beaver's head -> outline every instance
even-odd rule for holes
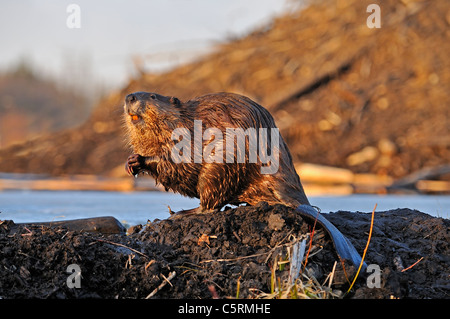
[[[140,92],[136,92],[126,96],[125,100],[124,111],[125,122],[128,134],[127,134],[130,145],[133,146],[134,152],[144,156],[161,156],[161,152],[163,152],[163,148],[169,148],[171,141],[171,135],[174,129],[182,124],[183,118],[183,105],[177,98],[164,96],[154,93]]]
[[[155,93],[140,92],[136,92],[126,96],[124,108],[128,123],[138,127],[143,125],[148,126],[167,126],[165,124],[170,127],[180,118],[180,109],[181,103],[177,98],[160,95]]]

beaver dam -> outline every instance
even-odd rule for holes
[[[0,225],[0,279],[0,298],[254,298],[448,298],[450,294],[449,278],[450,272],[450,255],[449,220],[430,216],[415,210],[401,209],[375,213],[372,235],[365,259],[373,271],[360,273],[351,291],[347,293],[349,286],[355,275],[355,266],[340,263],[329,239],[320,228],[306,222],[291,209],[281,205],[270,206],[261,202],[258,206],[228,209],[216,215],[192,215],[182,219],[154,221],[143,226],[135,226],[125,235],[119,226],[105,229],[100,233],[71,230],[69,224],[60,226],[42,225],[16,225],[10,221],[2,221]],[[372,213],[338,212],[325,215],[354,245],[361,254],[366,246]],[[76,264],[81,272],[79,288],[69,287],[67,268]],[[294,248],[303,245],[304,253],[300,260],[293,260]],[[300,272],[296,279],[289,270],[295,265]],[[120,232],[107,235],[108,231]]]

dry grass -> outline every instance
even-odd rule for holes
[[[266,299],[318,299],[341,298],[345,297],[352,289],[358,277],[363,265],[364,261],[370,242],[373,229],[375,212],[377,206],[376,203],[372,213],[370,228],[366,246],[364,250],[360,264],[354,278],[345,294],[340,290],[332,288],[337,262],[335,262],[332,268],[322,283],[317,280],[314,275],[309,273],[306,267],[308,259],[318,253],[322,248],[313,244],[314,234],[316,233],[315,228],[304,237],[292,240],[290,244],[286,245],[287,249],[287,255],[283,258],[276,256],[273,264],[271,268],[271,279],[270,292],[265,292],[255,289],[251,290],[255,298]],[[290,269],[289,276],[277,275],[277,269],[281,274],[285,268],[289,264]],[[240,282],[238,281],[237,289],[238,289],[236,296],[239,297],[239,292]],[[309,246],[305,256],[306,245],[309,240]],[[318,231],[319,235],[323,235],[322,231]],[[296,252],[299,246],[301,251]]]
[[[253,298],[262,299],[319,299],[338,298],[342,296],[342,292],[331,288],[336,267],[336,261],[330,272],[321,284],[315,277],[314,274],[310,273],[306,267],[306,260],[323,250],[321,246],[312,244],[314,238],[311,238],[314,231],[297,239],[293,235],[289,244],[285,244],[285,255],[279,255],[275,256],[271,269],[270,288],[270,293],[256,289],[249,289]],[[236,297],[239,297],[240,282],[238,279]],[[323,236],[323,231],[315,231],[319,238]],[[298,254],[294,251],[300,247]],[[308,247],[308,254],[306,254],[306,247]]]

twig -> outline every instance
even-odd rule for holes
[[[171,280],[175,277],[176,273],[175,271],[174,271],[169,274],[169,277],[166,278],[165,276],[161,274],[163,276],[164,280],[161,284],[148,295],[145,299],[149,299],[152,297],[159,291],[168,283],[172,286],[171,282],[170,284],[170,280]]]
[[[173,286],[170,281],[170,279],[166,278],[161,272],[161,275],[168,284],[169,282],[170,286],[174,287]],[[174,271],[173,274],[175,274]],[[170,276],[172,274],[171,272]]]
[[[285,237],[284,239],[277,243],[274,247],[270,249],[270,251],[262,253],[239,257],[227,259],[217,259],[205,260],[198,262],[201,263],[220,262],[231,262],[240,260],[245,259],[257,257],[265,255],[268,255],[265,261],[266,264],[271,255],[277,248],[281,247],[288,244],[285,244],[281,245],[280,243],[284,241],[292,232],[289,232]]]
[[[370,229],[368,238],[366,246],[364,250],[362,258],[356,274],[347,292],[348,293],[350,292],[353,286],[357,279],[361,269],[364,262],[365,257],[368,249],[372,234],[375,212],[377,205],[376,203],[372,212]]]
[[[123,247],[129,249],[134,252],[140,255],[149,259],[150,259],[150,257],[144,254],[139,251],[127,246],[122,244],[109,241],[100,239],[96,239],[96,241],[102,242],[118,246]]]
[[[403,272],[404,272],[410,269],[420,262],[424,257],[421,257],[420,259],[415,262],[415,263],[408,267],[400,271]]]
[[[31,236],[32,235],[32,231],[31,231],[26,227],[24,225],[24,229],[28,231],[29,232],[25,234],[21,234],[21,236]]]
[[[205,260],[198,262],[201,263],[220,262],[225,262],[236,261],[249,258],[252,258],[268,254],[269,252],[265,252],[267,253],[263,253],[246,256],[239,257],[235,258],[227,259],[219,259]]]
[[[317,214],[314,223],[313,228],[311,232],[309,247],[306,255],[304,265],[304,267],[305,269],[308,261],[308,259],[312,245],[313,237],[314,237],[315,229],[317,221],[317,219],[319,215],[320,211],[318,209]]]
[[[333,281],[336,268],[337,264],[337,261],[335,261],[331,272],[328,275],[322,285],[323,287],[328,280],[328,288],[331,288],[332,281]]]
[[[272,254],[276,249],[285,245],[287,246],[289,244],[280,244],[282,243],[290,237],[293,231],[289,231],[283,239],[276,243],[274,247],[268,252],[268,256],[266,258],[264,263],[267,263],[270,258]]]
[[[152,260],[150,261],[146,264],[144,269],[145,269],[146,272],[147,270],[147,268],[154,263],[155,263],[155,260]]]
[[[133,260],[135,256],[134,254],[130,254],[129,256],[128,254],[128,259],[125,265],[125,269],[128,269],[126,268],[131,269],[132,267],[132,258]]]
[[[271,273],[271,293],[272,295],[275,291],[276,273],[275,274],[277,262],[278,258],[278,256],[275,256],[274,262],[272,266]]]

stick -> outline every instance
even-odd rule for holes
[[[361,269],[368,249],[372,234],[375,212],[377,205],[376,203],[372,212],[371,223],[369,234],[366,246],[364,250],[362,258],[356,274],[347,292],[348,293],[350,292],[353,286],[357,279]]]
[[[231,262],[240,260],[245,259],[252,258],[268,254],[271,252],[267,252],[265,253],[261,253],[247,256],[243,256],[229,259],[224,259],[206,260],[201,261],[198,263],[202,263],[219,262]]]
[[[424,257],[421,257],[420,259],[415,262],[415,263],[408,267],[400,271],[403,272],[404,272],[410,269],[420,262]]]
[[[175,271],[174,271],[170,273],[168,278],[161,274],[163,276],[164,280],[161,284],[148,295],[145,299],[149,299],[152,297],[159,291],[168,283],[171,284],[170,281],[171,280],[175,277],[176,273]]]
[[[314,235],[316,225],[317,221],[318,214],[320,213],[320,209],[318,209],[317,212],[317,217],[315,218],[313,228],[311,232],[309,247],[307,252],[304,264],[304,267],[305,269],[308,261],[308,259],[312,245],[312,243]]]
[[[102,242],[118,246],[123,247],[129,249],[134,252],[140,255],[149,259],[150,259],[150,257],[132,248],[122,244],[109,241],[100,239],[96,239],[96,241]]]

